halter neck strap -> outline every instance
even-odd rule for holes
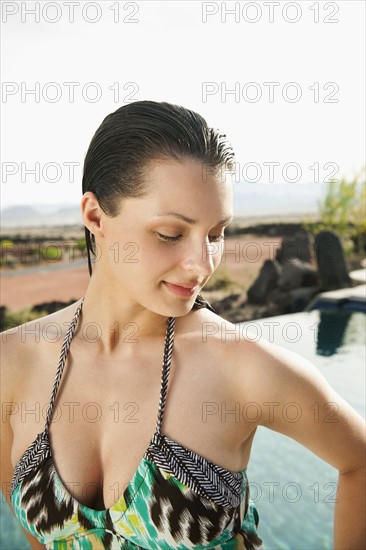
[[[162,367],[161,383],[158,413],[157,417],[156,431],[160,432],[162,424],[165,407],[166,398],[174,340],[175,317],[168,317],[165,339]],[[80,303],[73,316],[63,342],[60,355],[51,396],[50,398],[45,425],[45,430],[48,431],[51,420],[57,393],[61,380],[71,342],[79,319],[85,297],[82,297]]]

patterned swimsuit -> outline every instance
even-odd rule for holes
[[[56,470],[49,441],[49,425],[68,350],[75,330],[84,299],[83,297],[69,325],[62,347],[44,429],[24,453],[15,468],[11,488],[11,500],[14,511],[22,526],[50,550],[123,549],[129,550],[148,549],[180,550],[187,549],[259,550],[263,548],[262,542],[257,533],[259,519],[257,511],[249,496],[249,487],[246,469],[236,472],[226,470],[161,433],[161,429],[166,397],[174,337],[175,317],[168,317],[164,349],[159,406],[156,430],[135,473],[117,502],[106,510],[95,510],[79,503],[68,491]]]

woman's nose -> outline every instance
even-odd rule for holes
[[[222,251],[222,247],[221,243],[214,243],[207,241],[201,241],[200,243],[194,246],[190,246],[184,262],[184,267],[197,275],[201,275],[203,277],[208,277],[215,271],[218,260],[218,254],[221,258]]]

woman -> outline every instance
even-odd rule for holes
[[[234,168],[234,154],[224,135],[208,127],[203,117],[181,106],[142,100],[125,106],[106,117],[94,135],[85,158],[81,207],[85,228],[91,278],[84,297],[62,310],[3,334],[2,397],[6,407],[3,422],[2,483],[12,484],[8,500],[34,548],[64,549],[68,548],[261,549],[258,511],[250,499],[247,468],[256,427],[262,425],[292,437],[339,470],[339,485],[335,515],[335,549],[364,547],[364,421],[329,385],[315,367],[303,358],[268,342],[237,338],[235,326],[219,317],[199,293],[222,261],[224,232],[233,217],[231,172]],[[255,423],[226,413],[237,403],[256,402],[262,411]],[[278,412],[290,398],[301,407],[302,417],[297,423],[287,422]],[[335,423],[325,423],[328,402],[336,404]],[[313,403],[319,403],[320,421],[314,422]],[[277,408],[265,406],[275,401]]]

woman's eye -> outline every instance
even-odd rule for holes
[[[160,239],[166,242],[178,241],[179,240],[182,238],[182,235],[179,235],[175,237],[167,236],[157,232],[158,235]],[[217,242],[225,239],[225,236],[224,235],[221,235],[217,236],[211,236],[210,238],[213,242]]]
[[[157,233],[160,239],[162,239],[164,241],[177,241],[183,236],[179,235],[176,237],[167,236],[159,233]]]

